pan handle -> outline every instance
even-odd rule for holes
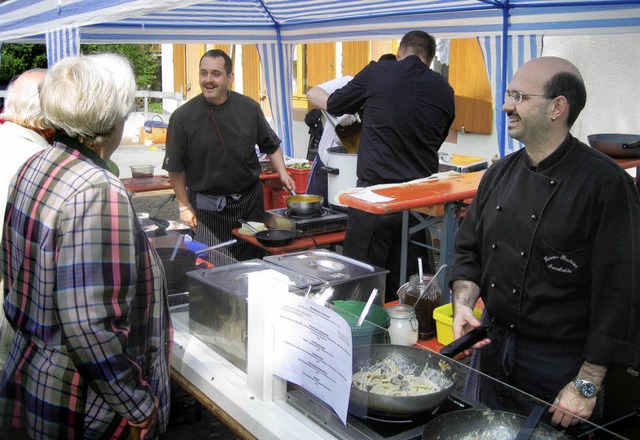
[[[640,148],[640,140],[629,143],[626,143],[622,144],[622,149],[636,149]]]
[[[485,325],[481,325],[449,344],[445,346],[440,350],[440,354],[447,357],[452,358],[472,346],[476,343],[487,337],[487,328]]]

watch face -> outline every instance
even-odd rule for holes
[[[580,387],[580,391],[583,396],[586,397],[592,397],[596,395],[597,391],[597,390],[594,384],[590,382],[583,382]]]

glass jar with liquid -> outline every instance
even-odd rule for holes
[[[411,346],[417,343],[418,339],[418,322],[413,307],[406,305],[397,305],[386,308],[386,310],[390,318],[388,330],[391,344]]]
[[[405,304],[414,307],[419,326],[419,337],[421,340],[433,338],[436,332],[436,325],[433,316],[433,310],[442,304],[442,294],[435,278],[431,275],[423,275],[422,279],[419,274],[415,274],[410,277],[410,280],[399,288],[397,293],[401,304]]]

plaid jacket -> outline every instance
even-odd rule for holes
[[[162,265],[141,227],[123,184],[113,175],[74,149],[58,143],[30,159],[14,178],[8,200],[2,247],[2,270],[6,281],[4,311],[17,332],[0,386],[0,422],[5,426],[26,426],[30,438],[128,438],[128,421],[141,422],[152,413],[155,395],[161,402],[156,418],[156,434],[164,432],[168,421],[169,399],[169,361],[171,326]]]

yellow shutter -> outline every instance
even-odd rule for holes
[[[455,94],[456,117],[453,124],[452,129],[456,131],[463,131],[473,133],[492,134],[492,116],[493,112],[491,92],[482,54],[477,39],[451,39],[450,44],[450,61],[448,77]]]
[[[349,75],[354,76],[371,61],[371,44],[367,41],[359,41],[357,42],[343,42],[342,45],[343,63],[342,68],[342,76]]]
[[[323,83],[336,77],[336,64],[335,43],[318,43],[307,45],[307,87],[304,88],[304,94],[310,88],[319,84]]]
[[[243,80],[243,94],[250,97],[260,103],[260,66],[258,52],[255,45],[251,44],[249,45],[242,45],[242,58]]]
[[[185,94],[186,92],[186,46],[183,44],[173,44],[173,62],[174,84],[174,92],[178,92],[182,89],[182,93]]]

